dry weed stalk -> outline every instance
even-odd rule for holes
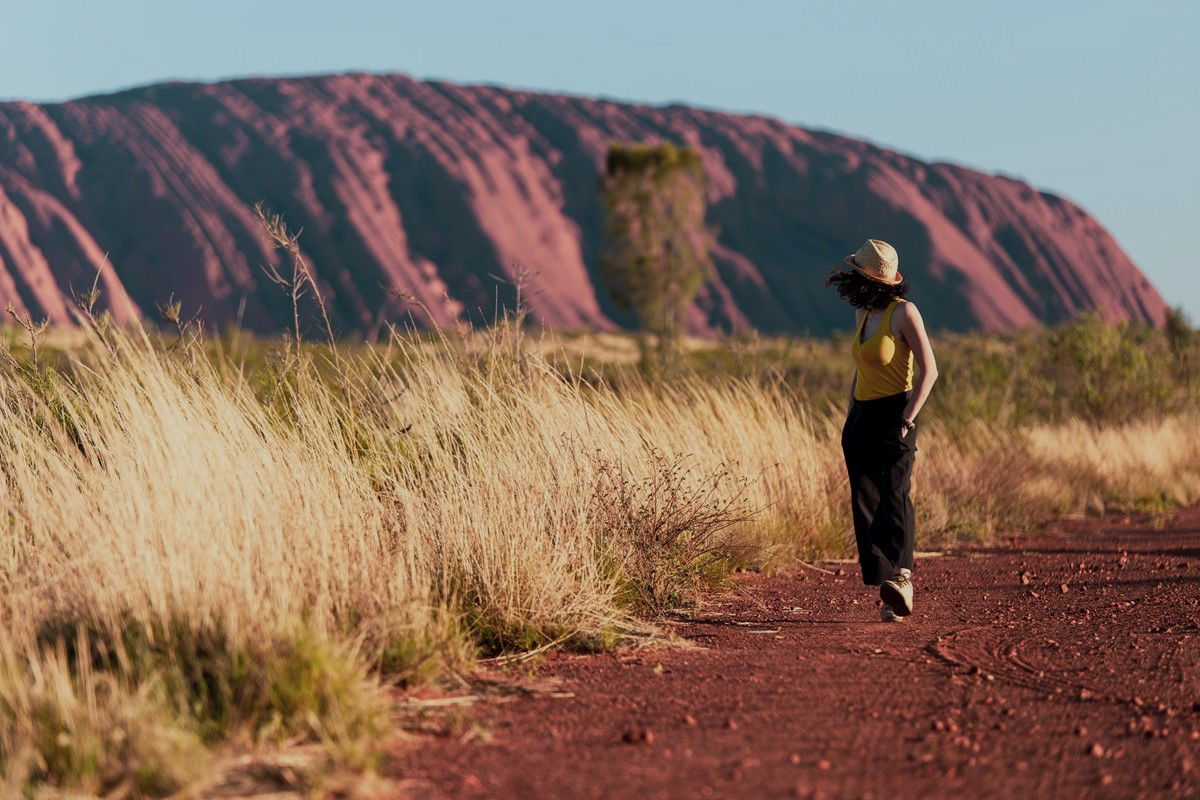
[[[303,297],[311,291],[319,311],[326,338],[334,363],[340,374],[342,366],[336,339],[326,304],[315,276],[299,245],[299,238],[302,231],[291,232],[281,214],[270,212],[261,202],[254,205],[254,211],[265,234],[274,247],[286,253],[291,269],[285,276],[274,263],[263,267],[267,278],[287,292],[291,302],[294,344],[298,351],[303,337],[300,316],[300,304]]]
[[[7,306],[7,313],[27,334],[29,341],[30,360],[33,372],[38,373],[41,367],[39,356],[39,347],[41,338],[51,323],[49,315],[36,323],[30,314],[19,312],[11,301]]]

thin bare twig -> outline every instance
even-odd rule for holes
[[[318,308],[335,367],[340,375],[344,377],[343,369],[327,306],[315,276],[298,243],[302,229],[295,232],[289,230],[281,214],[271,212],[260,202],[254,206],[255,213],[266,235],[275,248],[287,252],[291,266],[290,274],[284,275],[275,264],[262,267],[264,272],[270,280],[285,289],[289,294],[292,306],[294,342],[298,351],[302,338],[299,305],[304,295],[311,291]]]
[[[36,372],[40,370],[39,353],[39,348],[41,336],[51,323],[51,319],[48,315],[36,323],[28,312],[19,312],[11,301],[7,306],[7,312],[26,333],[29,337],[30,356],[32,368]]]

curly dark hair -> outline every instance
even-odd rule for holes
[[[840,296],[848,301],[850,305],[856,308],[881,309],[887,307],[893,299],[906,297],[909,291],[909,283],[906,279],[893,287],[870,279],[853,270],[844,270],[834,266],[825,280],[825,285],[835,288]]]

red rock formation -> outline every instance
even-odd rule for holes
[[[84,290],[100,269],[105,296],[119,318],[149,313],[172,292],[211,324],[235,320],[264,331],[288,325],[286,300],[259,269],[278,257],[261,239],[251,208],[262,200],[298,228],[340,329],[361,331],[411,313],[420,321],[481,320],[514,301],[516,276],[527,273],[523,294],[534,319],[551,326],[611,328],[628,321],[612,308],[597,274],[602,225],[597,170],[609,141],[667,137],[699,148],[707,164],[711,220],[718,228],[717,275],[698,300],[689,320],[697,332],[734,329],[823,333],[846,325],[847,312],[821,283],[827,268],[869,236],[894,242],[932,328],[997,330],[1063,319],[1096,306],[1111,318],[1161,323],[1164,301],[1103,227],[1077,206],[1020,182],[948,164],[928,164],[854,139],[790,126],[777,120],[676,106],[655,107],[371,74],[294,79],[251,79],[212,84],[166,84],[53,105],[0,103],[0,302],[65,321],[71,290]],[[420,304],[396,299],[407,292]]]

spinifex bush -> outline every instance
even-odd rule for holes
[[[76,633],[45,631],[37,651],[17,654],[6,648],[0,661],[0,761],[10,787],[21,783],[72,786],[100,794],[114,792],[128,796],[159,796],[180,790],[201,777],[212,759],[206,747],[220,742],[275,743],[297,740],[322,742],[336,763],[358,769],[373,767],[387,729],[386,698],[353,647],[298,624],[289,634],[238,646],[212,632],[190,632],[185,625],[169,631],[130,626],[114,633],[77,627]]]
[[[360,752],[380,728],[345,710],[379,704],[377,683],[353,676],[364,667],[338,643],[314,650],[295,634],[304,619],[319,638],[354,635],[348,620],[387,611],[418,630],[429,620],[425,584],[413,578],[413,554],[397,543],[395,521],[364,473],[356,469],[316,396],[294,406],[301,424],[286,425],[244,386],[221,377],[203,358],[159,352],[144,342],[118,337],[94,341],[67,373],[1,375],[0,498],[7,515],[0,569],[4,686],[0,691],[0,715],[9,734],[0,744],[4,771],[54,783],[90,786],[128,780],[150,792],[175,786],[175,748],[191,749],[196,739],[277,728],[281,735],[322,739],[340,753]],[[120,654],[87,671],[82,653],[62,664],[46,658],[76,626],[88,633],[82,651]],[[130,735],[112,740],[105,725],[120,708],[132,715],[117,727]],[[19,676],[56,675],[53,683],[23,683]],[[393,626],[381,635],[404,635],[405,627]],[[294,670],[317,656],[321,663]]]
[[[99,795],[124,786],[128,794],[156,796],[176,791],[200,775],[209,758],[196,726],[173,706],[161,681],[154,675],[134,684],[111,672],[91,669],[87,662],[69,659],[61,649],[49,649],[36,657],[21,657],[6,651],[0,662],[0,776],[0,789],[6,797],[20,797],[20,787],[41,784],[76,787]]]
[[[1031,482],[1028,494],[1040,499],[1056,512],[1104,511],[1107,506],[1130,507],[1159,511],[1200,501],[1200,438],[1196,435],[1200,415],[1192,414],[1157,420],[1138,420],[1127,423],[1098,426],[1077,420],[1058,425],[1034,426],[1027,432],[1030,460],[1039,466],[1037,482]]]

